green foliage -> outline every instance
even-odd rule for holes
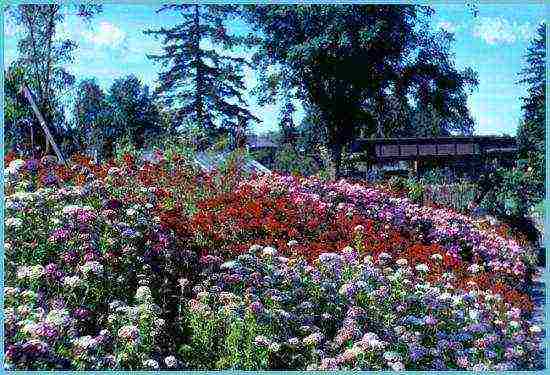
[[[74,117],[75,127],[79,130],[80,142],[90,153],[95,151],[101,156],[104,138],[108,135],[108,130],[111,124],[111,112],[105,94],[94,79],[87,79],[80,82],[76,94],[74,112]]]
[[[72,40],[59,38],[56,32],[56,25],[64,21],[66,10],[62,4],[24,4],[16,6],[8,6],[5,13],[21,30],[21,35],[18,41],[18,55],[8,70],[7,76],[14,73],[15,77],[7,77],[9,89],[6,93],[9,118],[7,122],[11,128],[23,121],[27,121],[35,127],[36,137],[35,142],[44,150],[46,146],[45,136],[39,128],[37,119],[30,115],[29,105],[26,100],[18,96],[20,84],[24,81],[33,94],[37,105],[45,120],[55,140],[59,143],[73,143],[74,139],[65,120],[63,104],[63,94],[74,85],[75,78],[65,67],[73,61],[73,54],[78,45]],[[101,6],[87,5],[70,5],[76,9],[79,16],[88,19],[102,10]],[[9,143],[19,142],[12,131],[6,132]]]
[[[187,310],[186,319],[191,331],[190,344],[183,347],[180,352],[189,362],[192,369],[209,369],[213,368],[220,369],[260,370],[268,368],[268,352],[254,343],[254,339],[266,330],[255,318],[250,312],[246,312],[243,317],[228,312],[215,313],[206,308],[200,301],[192,302],[195,308]]]
[[[133,75],[131,75],[115,80],[110,88],[107,99],[109,103],[111,111],[111,124],[107,136],[116,139],[125,135],[136,147],[141,148],[144,144],[144,138],[147,133],[160,134],[163,130],[160,126],[160,115],[158,109],[153,101],[153,96],[149,93],[149,89],[147,85],[143,85],[138,78]]]
[[[545,71],[546,59],[546,24],[542,23],[537,30],[537,34],[528,50],[526,57],[526,67],[520,72],[521,80],[518,82],[527,85],[527,96],[523,98],[523,118],[518,129],[517,137],[520,154],[520,158],[525,159],[528,165],[532,170],[535,179],[538,183],[538,193],[539,199],[543,199],[544,195],[545,159],[545,134],[546,130],[545,119],[545,109],[546,101],[545,97],[546,83]]]
[[[406,189],[407,185],[407,179],[404,178],[399,176],[393,176],[389,178],[388,182],[388,186],[392,191],[396,192],[400,192]]]
[[[230,5],[164,5],[158,11],[175,11],[183,18],[181,23],[170,28],[162,28],[158,30],[148,30],[144,33],[162,39],[164,53],[156,55],[147,55],[153,61],[161,63],[168,68],[159,74],[159,85],[157,93],[164,104],[174,109],[175,117],[178,121],[192,120],[213,134],[220,128],[232,130],[239,126],[245,128],[249,121],[260,121],[247,110],[242,93],[245,88],[242,71],[243,66],[248,64],[245,59],[220,52],[218,48],[229,49],[246,42],[245,38],[236,37],[227,32],[225,21],[237,13],[238,7]],[[204,48],[205,43],[220,46],[217,48]]]
[[[421,181],[411,178],[406,180],[407,195],[413,202],[418,203],[422,203],[422,200],[424,192],[424,185]]]
[[[491,177],[490,183],[492,187],[481,203],[482,207],[486,208],[489,212],[498,217],[505,218],[521,218],[527,216],[531,207],[539,202],[540,199],[538,193],[539,188],[539,183],[536,176],[532,170],[516,168],[512,169],[498,168]]]
[[[473,125],[466,103],[468,89],[478,83],[474,74],[469,68],[459,73],[454,67],[449,50],[452,35],[446,32],[430,33],[427,21],[431,13],[429,9],[417,6],[333,5],[271,6],[248,6],[246,18],[261,35],[262,39],[254,59],[260,70],[262,86],[257,90],[262,102],[273,100],[278,90],[284,90],[313,105],[319,110],[319,123],[326,135],[326,143],[330,148],[330,162],[333,179],[339,175],[342,147],[351,141],[362,127],[369,134],[384,136],[392,135],[412,107],[433,107],[443,119],[441,123],[448,130],[470,131]],[[416,104],[412,106],[407,102],[408,93],[412,95]]]
[[[450,178],[445,174],[443,169],[441,168],[433,168],[431,169],[430,169],[422,175],[421,179],[424,184],[430,185],[434,185],[446,183],[451,183]]]
[[[276,152],[273,165],[273,169],[277,172],[299,174],[305,176],[316,173],[319,169],[314,160],[309,156],[297,151],[291,144],[284,144]]]

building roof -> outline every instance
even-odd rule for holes
[[[256,135],[252,135],[247,138],[247,143],[250,148],[278,148],[279,146],[274,142],[273,142],[269,136]]]
[[[200,152],[195,155],[194,160],[201,170],[205,172],[209,172],[219,167],[227,161],[231,153],[226,153],[222,152],[214,153]],[[251,158],[246,158],[240,167],[241,170],[248,173],[256,173],[260,174],[265,173],[271,173],[271,171],[260,163],[255,160]]]

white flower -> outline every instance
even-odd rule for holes
[[[80,207],[76,205],[68,205],[64,207],[62,211],[63,211],[64,214],[71,214],[76,213],[79,209],[80,211]]]
[[[429,267],[425,264],[421,263],[423,264],[418,264],[415,268],[417,271],[422,272],[427,272],[429,271]]]
[[[440,254],[436,253],[431,255],[431,258],[436,261],[441,261],[443,260],[443,256]]]
[[[59,327],[61,327],[65,325],[69,322],[70,319],[68,311],[64,309],[54,309],[49,312],[46,318],[47,322]]]
[[[510,327],[514,329],[516,329],[520,327],[520,325],[518,321],[514,320],[513,320],[509,322]]]
[[[221,263],[220,269],[223,270],[227,270],[235,268],[237,266],[237,262],[235,261],[229,261],[222,264]]]
[[[407,259],[401,258],[396,261],[396,264],[401,267],[405,267],[408,263]]]
[[[468,271],[471,273],[476,273],[480,271],[481,269],[481,267],[480,266],[476,264],[473,264],[468,267]]]
[[[157,328],[161,328],[162,327],[165,325],[165,320],[161,318],[158,318],[154,320],[154,324]]]
[[[133,216],[135,215],[137,211],[134,209],[130,208],[126,210],[126,215],[129,216]]]
[[[20,218],[10,217],[9,217],[5,219],[5,224],[6,228],[20,228],[23,222]]]
[[[7,285],[4,289],[4,293],[6,297],[11,297],[15,296],[18,292],[18,288],[11,287],[7,287]]]
[[[262,251],[263,256],[272,256],[276,255],[277,251],[275,248],[271,247],[264,247]]]
[[[177,366],[177,359],[173,356],[169,356],[165,358],[164,361],[167,367],[172,368]]]
[[[81,272],[85,274],[92,273],[98,275],[102,273],[103,269],[103,265],[102,265],[97,261],[89,261],[80,267]]]
[[[469,315],[470,319],[475,320],[477,320],[479,316],[479,311],[474,309],[470,309],[469,311]]]
[[[86,350],[95,347],[97,344],[97,340],[88,335],[73,340],[73,344],[78,347]]]
[[[25,161],[21,159],[16,159],[12,161],[11,161],[7,168],[6,169],[6,173],[12,175],[16,175],[25,164]]]
[[[536,333],[540,333],[542,330],[540,326],[534,325],[529,328],[530,332],[536,334]]]
[[[403,363],[399,362],[393,362],[389,363],[390,368],[391,366],[392,371],[400,372],[404,370],[405,368]]]
[[[5,242],[4,245],[4,249],[7,253],[8,252],[10,251],[12,247],[10,242]]]
[[[30,267],[26,266],[20,266],[17,271],[17,278],[19,279],[23,279],[29,276],[31,271]]]
[[[142,302],[150,300],[152,297],[151,291],[149,287],[145,286],[141,286],[137,289],[135,297],[137,301]]]
[[[69,276],[65,277],[63,281],[64,285],[65,285],[70,288],[74,288],[80,285],[81,284],[81,280],[79,276],[75,275],[73,276]]]
[[[379,255],[379,260],[383,260],[383,261],[392,259],[392,257],[389,253],[383,252],[382,251]]]
[[[118,332],[118,337],[122,339],[129,340],[134,340],[138,338],[139,336],[139,330],[136,326],[132,325],[125,325],[120,328]]]
[[[40,326],[38,323],[31,321],[26,321],[22,328],[21,329],[22,333],[23,333],[30,336],[34,336]]]
[[[41,265],[37,265],[30,267],[29,273],[28,275],[31,280],[35,280],[41,278],[44,274],[44,267]]]
[[[273,352],[278,352],[280,348],[280,345],[278,343],[274,342],[272,342],[269,346],[269,350]]]
[[[160,367],[157,361],[153,359],[149,359],[145,361],[144,360],[143,364],[145,367],[153,369],[158,370]]]
[[[113,176],[119,173],[120,171],[120,169],[115,167],[110,167],[107,172],[109,176]]]

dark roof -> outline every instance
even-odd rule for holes
[[[515,142],[515,137],[509,136],[477,135],[479,136],[459,136],[437,137],[420,137],[398,138],[361,138],[356,141],[363,143],[372,144],[393,143],[429,143],[466,142],[491,142],[495,141],[500,142]]]

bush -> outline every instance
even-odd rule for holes
[[[540,202],[539,184],[538,179],[529,167],[511,169],[499,168],[493,174],[489,176],[486,184],[490,187],[487,194],[481,203],[482,207],[486,208],[491,214],[501,218],[506,218],[519,219],[528,216],[530,208]]]
[[[312,175],[318,172],[319,168],[314,160],[310,157],[302,153],[295,150],[294,146],[287,144],[283,144],[279,149],[275,155],[273,166],[273,170],[280,173],[287,173],[298,174],[304,176]]]

